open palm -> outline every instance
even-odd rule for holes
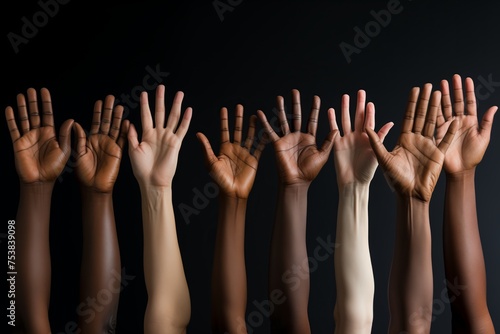
[[[460,124],[453,141],[450,145],[444,160],[444,170],[448,173],[456,173],[461,172],[475,168],[479,164],[483,157],[489,144],[492,125],[494,116],[498,107],[490,107],[484,115],[480,125],[477,116],[477,107],[473,82],[471,78],[466,78],[465,85],[467,103],[464,105],[464,95],[462,89],[462,81],[460,75],[454,75],[453,80],[454,103],[451,102],[450,91],[448,82],[444,79],[441,83],[442,99],[442,108],[439,113],[437,120],[436,142],[440,143],[447,131],[452,121],[455,120]]]
[[[171,187],[177,165],[178,157],[182,142],[188,129],[192,114],[192,108],[187,109],[179,126],[178,125],[181,113],[181,106],[184,94],[180,91],[175,95],[171,110],[165,126],[165,107],[164,103],[165,95],[165,86],[159,85],[156,90],[155,123],[154,127],[149,106],[147,92],[141,93],[141,119],[143,132],[141,142],[139,142],[137,132],[132,123],[128,132],[129,148],[129,154],[134,174],[139,183],[146,186]]]
[[[308,125],[308,132],[301,132],[301,120],[302,116],[300,104],[300,96],[297,90],[292,90],[293,108],[293,132],[290,131],[284,109],[284,100],[280,95],[277,99],[282,136],[278,136],[269,123],[265,115],[262,111],[258,111],[259,118],[274,146],[279,176],[281,182],[286,185],[303,184],[308,184],[314,180],[328,159],[331,150],[333,145],[333,139],[339,131],[331,131],[328,135],[323,144],[319,150],[316,144],[316,134],[320,103],[319,97],[315,96],[313,100],[313,105]]]
[[[435,125],[439,104],[441,100],[441,95],[440,91],[435,91],[430,99],[432,85],[426,84],[419,99],[419,88],[414,88],[411,92],[403,128],[397,144],[392,152],[387,151],[374,131],[368,128],[366,129],[375,153],[389,183],[395,190],[400,195],[416,198],[425,202],[429,202],[439,177],[446,153],[457,129],[456,121],[449,127],[440,144],[436,145],[434,138]]]
[[[5,114],[13,145],[15,160],[15,166],[21,182],[28,184],[39,182],[54,182],[64,169],[70,155],[70,132],[74,120],[68,120],[63,123],[60,130],[59,142],[56,137],[50,93],[47,89],[42,88],[40,92],[42,100],[42,116],[40,117],[37,102],[37,94],[35,89],[31,88],[27,90],[28,100],[28,109],[25,96],[21,93],[17,97],[18,114],[20,120],[18,128],[15,117],[13,108],[9,106],[5,109]]]
[[[255,178],[259,159],[265,144],[262,138],[253,153],[251,152],[254,141],[256,118],[255,114],[250,117],[250,122],[246,141],[242,147],[241,141],[242,137],[243,117],[243,105],[237,105],[236,109],[235,126],[233,142],[229,140],[228,119],[227,108],[222,108],[220,113],[221,123],[221,144],[218,156],[215,155],[209,141],[205,135],[201,133],[196,134],[202,146],[206,164],[211,176],[221,189],[222,192],[229,196],[245,199],[248,197],[253,185]]]
[[[82,127],[77,123],[73,124],[78,138],[77,145],[76,174],[81,184],[86,187],[92,188],[100,192],[111,192],[117,178],[125,142],[125,137],[127,130],[128,122],[122,122],[123,106],[117,106],[113,109],[114,97],[109,95],[105,100],[104,105],[104,112],[102,101],[97,101],[94,108],[94,114],[92,122],[91,132],[87,137]]]
[[[351,129],[351,122],[349,112],[349,95],[343,95],[341,108],[342,112],[342,125],[343,135],[336,136],[333,148],[335,165],[337,177],[337,181],[339,185],[344,185],[352,183],[369,183],[372,179],[378,165],[377,159],[372,149],[368,136],[365,131],[365,127],[369,127],[374,130],[375,122],[375,109],[373,103],[368,103],[365,108],[366,96],[366,92],[362,90],[358,91],[354,130]],[[382,143],[391,127],[393,126],[392,122],[386,124],[379,130],[378,135]],[[329,109],[329,117],[331,129],[338,130],[334,109]]]

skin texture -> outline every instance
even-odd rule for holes
[[[18,118],[17,122],[12,106],[8,106],[5,111],[6,120],[13,144],[16,170],[18,174],[20,183],[20,195],[16,223],[16,314],[17,318],[15,333],[38,333],[45,334],[51,332],[48,315],[50,295],[51,269],[49,242],[49,229],[51,200],[53,188],[57,177],[61,174],[70,155],[71,148],[70,135],[73,120],[67,120],[61,126],[58,140],[55,131],[51,97],[48,89],[42,88],[38,95],[35,89],[31,88],[27,90],[27,97],[23,94],[18,94],[17,98]]]
[[[446,174],[446,187],[444,213],[444,226],[443,241],[445,260],[445,271],[448,284],[448,295],[451,301],[452,315],[452,327],[453,333],[496,333],[487,305],[486,282],[486,272],[480,237],[476,208],[475,182],[474,184],[476,167],[482,159],[489,144],[494,115],[498,108],[494,106],[489,108],[485,113],[480,124],[478,121],[476,100],[472,78],[465,78],[465,100],[462,85],[462,78],[458,75],[454,75],[452,82],[453,94],[453,103],[451,97],[449,83],[445,80],[441,81],[442,101],[442,108],[437,119],[437,130],[436,139],[439,144],[453,120],[459,123],[457,133],[445,156],[443,168]]]
[[[80,299],[83,303],[89,298],[96,299],[102,290],[107,291],[106,296],[110,296],[109,302],[98,305],[94,316],[82,313],[79,318],[79,327],[83,333],[114,333],[116,329],[116,321],[120,290],[116,291],[116,286],[120,287],[120,280],[116,282],[121,272],[120,255],[115,223],[113,204],[113,188],[117,178],[128,129],[128,121],[122,122],[123,106],[117,106],[113,108],[114,96],[106,96],[104,103],[100,100],[95,103],[91,128],[88,137],[80,124],[75,122],[73,128],[77,138],[76,147],[77,154],[75,172],[81,188],[82,206],[83,245],[80,284]]]
[[[135,128],[132,123],[128,132],[129,151],[133,172],[138,182],[141,193],[144,239],[144,270],[148,301],[144,321],[144,332],[153,334],[166,333],[186,333],[186,329],[190,319],[191,308],[190,297],[177,238],[175,219],[172,201],[172,183],[177,165],[178,157],[182,142],[188,130],[192,114],[192,108],[187,108],[180,122],[183,92],[177,92],[174,98],[170,112],[165,123],[165,85],[158,85],[156,92],[154,122],[151,116],[147,92],[142,92],[141,97],[141,111],[142,137],[140,142]]]
[[[278,96],[277,103],[281,128],[281,137],[273,130],[264,113],[259,110],[258,116],[266,131],[267,135],[274,147],[279,178],[278,195],[275,220],[271,242],[269,276],[269,296],[272,301],[278,293],[282,294],[283,302],[275,305],[274,311],[271,315],[271,333],[295,333],[305,334],[310,333],[308,314],[309,282],[309,271],[306,240],[307,196],[309,186],[327,161],[333,145],[333,140],[338,131],[331,131],[319,150],[316,145],[316,133],[320,104],[320,98],[316,95],[313,100],[311,112],[306,132],[301,131],[301,120],[302,116],[299,91],[292,90],[293,116],[292,129],[290,129],[285,113],[283,97]],[[294,277],[290,278],[291,273]]]
[[[333,150],[339,197],[336,234],[335,267],[335,272],[337,296],[334,312],[336,334],[361,333],[371,333],[373,317],[374,280],[370,255],[368,233],[369,228],[368,219],[369,186],[378,165],[367,135],[364,129],[368,127],[373,130],[375,126],[375,108],[373,103],[366,104],[366,91],[358,90],[354,129],[352,129],[349,111],[349,95],[343,95],[341,109],[343,135],[336,135]],[[379,140],[383,141],[393,124],[391,122],[384,125],[378,132]],[[331,130],[338,131],[334,110],[330,108],[329,114]]]
[[[425,84],[421,92],[417,87],[411,90],[404,121],[398,143],[392,152],[388,152],[375,132],[367,126],[366,131],[369,136],[372,147],[391,187],[395,191],[397,203],[396,239],[389,283],[389,304],[390,314],[389,333],[399,333],[403,331],[410,333],[429,333],[432,319],[433,278],[431,252],[431,239],[429,213],[429,203],[444,162],[445,155],[458,127],[458,122],[451,122],[440,143],[436,145],[434,136],[436,120],[441,99],[440,91],[432,92],[432,84]]]
[[[245,217],[248,197],[252,188],[255,178],[259,159],[264,146],[263,142],[258,143],[255,151],[250,152],[254,143],[256,116],[251,116],[246,140],[242,144],[243,112],[243,106],[237,104],[235,114],[235,121],[233,142],[230,141],[227,108],[222,108],[220,112],[221,128],[221,139],[219,156],[216,156],[206,136],[198,132],[197,137],[202,147],[208,171],[219,187],[219,216],[215,247],[214,260],[212,276],[212,298],[211,303],[212,333],[247,333],[245,322],[245,315],[247,299],[246,274],[245,264],[244,247]]]

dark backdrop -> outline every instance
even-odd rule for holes
[[[62,0],[57,10],[52,7],[52,17],[43,22],[41,2],[29,1],[2,10],[2,83],[1,106],[16,105],[16,93],[47,87],[51,91],[56,125],[71,117],[89,129],[94,102],[108,95],[138,94],[149,68],[164,72],[156,79],[166,85],[168,106],[177,90],[185,91],[184,109],[190,105],[194,110],[193,120],[182,147],[174,183],[174,200],[179,240],[192,301],[190,333],[210,333],[210,277],[216,226],[217,200],[212,199],[197,213],[185,220],[179,210],[180,203],[193,207],[196,192],[210,186],[211,180],[203,164],[201,150],[195,136],[197,130],[207,134],[217,152],[219,137],[219,109],[225,105],[232,112],[237,102],[244,105],[246,118],[260,109],[272,116],[276,95],[283,95],[289,106],[291,89],[299,88],[307,115],[314,93],[323,99],[317,140],[322,142],[328,130],[326,112],[328,107],[339,109],[342,93],[350,94],[353,102],[357,89],[365,89],[369,100],[376,104],[378,128],[387,121],[394,121],[395,125],[385,142],[392,149],[398,136],[408,93],[413,86],[431,82],[437,88],[441,79],[450,79],[454,73],[472,77],[478,86],[483,81],[500,81],[500,57],[498,16],[500,4],[492,1],[487,3],[446,1],[401,0],[390,20],[376,26],[374,13],[391,7],[395,1],[279,1],[219,0],[230,8],[219,16],[213,2],[177,1],[162,5],[133,1],[114,5]],[[79,270],[81,253],[81,215],[79,191],[70,163],[54,188],[51,217],[52,288],[50,314],[53,333],[62,333],[68,322],[77,320]],[[142,263],[142,230],[139,189],[133,176],[128,155],[124,154],[114,193],[115,211],[122,265],[128,278],[121,294],[118,317],[118,333],[141,333],[146,300]],[[248,281],[247,319],[254,333],[269,333],[269,319],[255,306],[266,299],[269,243],[272,229],[277,180],[273,149],[270,145],[264,151],[248,206],[246,229],[246,258]],[[497,121],[494,125],[490,146],[477,171],[477,191],[478,213],[488,279],[488,302],[495,325],[500,325],[500,273],[497,260],[499,227],[498,210],[500,181],[496,170],[500,141]],[[370,207],[370,246],[376,285],[375,292],[373,333],[385,333],[388,325],[387,285],[394,240],[395,199],[379,170],[371,184]],[[317,238],[335,238],[337,203],[337,185],[333,162],[331,157],[309,189],[307,240],[310,252],[317,246]],[[445,288],[442,247],[442,215],[444,180],[440,179],[431,201],[431,214],[435,292],[433,333],[450,333],[450,305],[440,295]],[[312,333],[333,333],[333,312],[335,297],[334,262],[332,256],[312,270],[309,308]],[[2,116],[2,161],[3,191],[1,245],[6,255],[6,220],[15,219],[19,192],[10,137]],[[478,91],[480,117],[488,107],[499,103],[499,84],[494,83]],[[364,31],[367,24],[372,37],[347,60],[340,46],[343,42],[355,46],[355,26]],[[38,18],[39,30],[15,48],[9,40],[9,33],[21,35],[25,20],[32,22],[34,14]],[[139,125],[139,109],[122,98],[132,123]]]

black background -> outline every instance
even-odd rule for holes
[[[341,42],[354,43],[354,27],[363,27],[374,18],[370,12],[386,9],[389,1],[283,1],[232,1],[235,6],[220,19],[211,1],[198,2],[178,1],[162,5],[136,1],[98,5],[80,1],[59,5],[58,12],[15,52],[7,36],[10,32],[21,34],[24,16],[30,21],[41,8],[37,1],[23,2],[2,10],[2,106],[15,105],[17,94],[32,88],[47,87],[51,92],[57,128],[70,117],[89,129],[94,102],[109,95],[129,94],[142,83],[149,66],[171,74],[161,79],[166,86],[168,107],[175,92],[181,90],[185,93],[183,108],[193,107],[193,119],[181,150],[173,189],[179,242],[191,295],[192,311],[188,333],[210,333],[210,277],[216,226],[217,200],[213,199],[187,222],[177,208],[182,203],[193,207],[194,189],[202,191],[211,180],[203,164],[201,150],[194,134],[200,130],[208,136],[217,152],[219,137],[219,109],[225,105],[232,112],[237,102],[244,105],[246,119],[260,108],[271,118],[276,95],[283,95],[288,106],[292,88],[300,89],[304,111],[308,115],[313,94],[320,95],[322,102],[317,142],[321,144],[328,131],[326,111],[329,106],[339,110],[341,94],[348,93],[353,103],[357,89],[366,89],[368,100],[376,103],[377,127],[394,120],[395,126],[386,139],[386,146],[392,149],[398,136],[407,97],[411,87],[430,82],[437,88],[441,79],[450,79],[454,73],[472,77],[478,86],[480,77],[500,82],[499,3],[410,0],[401,0],[402,9],[348,64],[339,46]],[[56,183],[52,198],[51,228],[52,282],[50,316],[53,333],[63,333],[66,323],[77,320],[78,291],[81,250],[81,213],[79,189],[69,161],[69,168]],[[142,230],[139,189],[125,152],[114,191],[115,214],[122,264],[127,275],[135,276],[121,292],[117,328],[117,333],[141,333],[147,299],[142,270]],[[253,324],[257,319],[255,302],[266,300],[269,244],[272,229],[277,180],[273,149],[268,144],[263,154],[248,205],[245,242],[248,283],[247,316],[253,314]],[[498,252],[500,183],[496,170],[500,141],[497,121],[494,125],[490,146],[476,173],[478,215],[487,271],[489,308],[495,324],[500,325],[500,273],[496,256]],[[385,333],[388,325],[387,285],[394,240],[395,200],[379,169],[372,180],[370,199],[370,245],[375,281],[373,333]],[[335,237],[337,205],[337,185],[333,162],[331,157],[309,189],[307,237],[309,252],[317,246],[316,238]],[[432,333],[450,333],[450,306],[440,295],[445,288],[442,249],[442,213],[444,181],[441,177],[431,202],[435,299]],[[335,301],[334,263],[332,255],[311,273],[309,315],[313,333],[334,333],[333,309]],[[4,179],[2,209],[2,250],[7,254],[6,241],[7,221],[16,217],[19,190],[10,137],[2,117],[2,175]],[[489,106],[499,104],[498,86],[490,92],[483,88],[479,106],[480,117]],[[263,317],[263,324],[252,328],[254,333],[269,333],[269,318]],[[139,108],[130,108],[128,118],[140,128]]]

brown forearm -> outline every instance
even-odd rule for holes
[[[120,257],[115,222],[112,195],[111,193],[102,193],[86,188],[82,188],[82,211],[83,245],[80,284],[80,295],[81,303],[79,307],[81,333],[108,333],[114,331],[120,292]],[[89,307],[91,302],[93,306]]]
[[[247,297],[246,275],[244,249],[245,221],[246,207],[247,199],[240,199],[226,196],[222,194],[219,200],[219,218],[216,238],[213,269],[212,276],[212,328],[215,333],[246,333],[246,329],[242,325],[244,322]]]
[[[308,317],[309,281],[309,266],[307,253],[306,240],[307,198],[308,185],[280,186],[276,211],[275,223],[271,243],[269,288],[270,294],[274,291],[279,291],[283,293],[284,302],[276,306],[271,318],[272,333],[298,333],[303,334],[310,333],[310,329]]]
[[[412,198],[397,195],[397,211],[396,236],[394,252],[390,276],[389,287],[390,326],[389,333],[399,333],[403,331],[410,333],[429,333],[432,317],[433,279],[431,249],[431,237],[429,215],[429,203]]]
[[[20,197],[16,221],[16,269],[17,273],[16,282],[17,287],[16,302],[16,307],[18,311],[18,320],[17,333],[38,333],[45,334],[50,332],[48,313],[50,296],[51,268],[49,237],[50,212],[53,183],[20,184]]]
[[[447,174],[443,234],[446,277],[449,286],[448,295],[451,303],[454,333],[495,333],[487,305],[486,288],[486,277],[485,266],[477,219],[474,176],[475,178],[475,170],[453,175]]]

